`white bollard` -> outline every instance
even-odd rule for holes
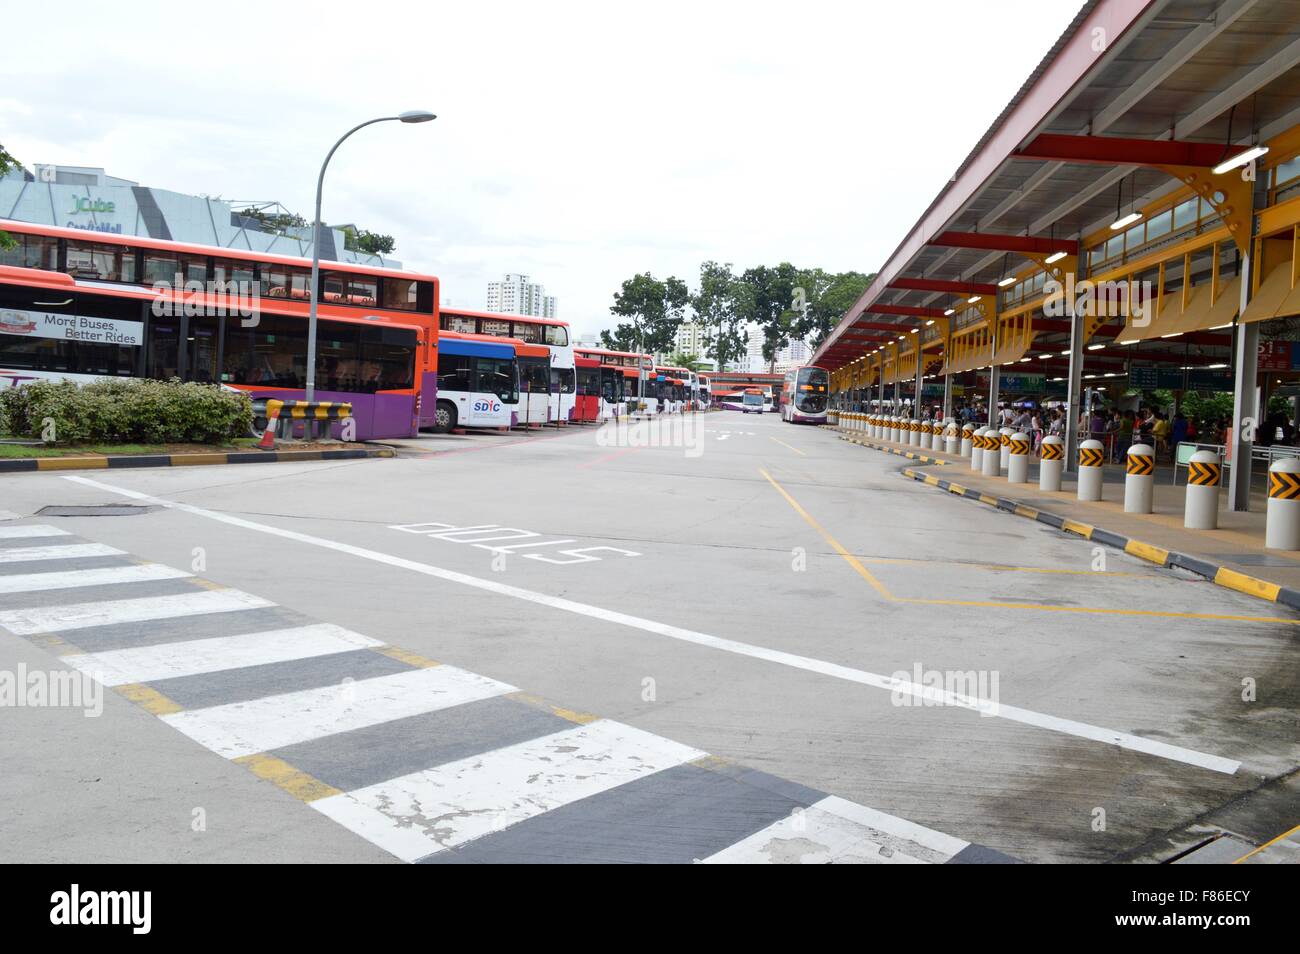
[[[961,432],[960,455],[963,457],[970,457],[973,451],[973,438],[976,428],[971,424],[968,423],[962,426]]]
[[[1081,501],[1098,501],[1102,499],[1103,476],[1105,455],[1103,443],[1096,440],[1086,440],[1080,446],[1077,491],[1077,499]]]
[[[981,473],[985,476],[999,476],[1001,472],[1001,436],[998,430],[994,428],[990,428],[985,431],[985,451],[983,458]]]
[[[1039,466],[1039,489],[1043,491],[1059,491],[1061,487],[1061,478],[1063,467],[1064,444],[1060,436],[1051,435],[1044,437],[1041,447],[1041,454]]]
[[[885,439],[895,443],[898,439],[898,423],[897,418],[893,416],[889,416],[886,420],[886,424]]]
[[[1028,435],[1022,432],[1015,432],[1010,439],[1010,453],[1008,467],[1008,482],[1013,483],[1028,483],[1028,475],[1030,448],[1030,439]]]
[[[998,430],[998,437],[1000,446],[999,463],[1000,470],[1006,470],[1009,464],[1010,448],[1010,442],[1011,436],[1014,432],[1009,428],[1005,427]]]
[[[1300,550],[1300,459],[1284,458],[1276,461],[1270,466],[1266,522],[1266,549]]]
[[[932,450],[936,449],[936,442],[937,426],[932,422],[922,422],[921,445],[922,449]]]
[[[908,422],[909,442],[910,446],[915,447],[919,447],[921,438],[921,421],[911,418]]]
[[[867,429],[868,435],[874,439],[879,437],[878,419],[874,412],[869,412],[867,419]]]
[[[1128,449],[1126,459],[1126,470],[1124,500],[1124,513],[1151,513],[1153,509],[1154,477],[1154,449],[1148,444],[1135,444]]]
[[[1193,453],[1190,459],[1185,499],[1185,529],[1216,530],[1219,505],[1219,490],[1222,470],[1219,458],[1215,452],[1204,450]]]
[[[945,443],[945,452],[951,455],[958,455],[961,444],[961,437],[957,426],[955,422],[949,422],[946,427],[944,443]]]
[[[985,442],[984,429],[980,428],[972,432],[971,441],[972,445],[970,458],[971,462],[970,467],[972,471],[979,472],[982,470],[982,464],[984,453],[984,446]]]

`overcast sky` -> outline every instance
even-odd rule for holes
[[[406,267],[441,276],[444,302],[482,308],[488,281],[510,271],[529,274],[559,300],[560,314],[582,335],[610,326],[609,306],[623,279],[643,270],[695,281],[702,260],[871,271],[886,258],[1079,9],[1081,0],[911,0],[907,2],[567,3],[514,2],[289,4],[232,0],[216,5],[63,1],[55,9],[22,2],[5,11],[8,40],[0,66],[0,142],[22,161],[94,166],[150,186],[244,200],[276,200],[310,218],[318,165],[336,136],[363,119],[419,107],[439,114],[426,125],[381,124],[358,133],[334,157],[326,181],[323,219],[392,234]]]

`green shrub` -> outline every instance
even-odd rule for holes
[[[34,382],[0,393],[0,402],[13,434],[40,439],[48,421],[53,425],[53,439],[59,443],[219,443],[248,434],[252,419],[251,399],[243,392],[232,392],[213,385],[141,379],[103,379],[80,387],[72,382]]]

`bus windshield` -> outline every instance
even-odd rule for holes
[[[826,410],[829,390],[829,375],[824,369],[811,367],[800,369],[795,384],[794,402],[796,409],[810,413],[816,413]]]
[[[763,396],[760,394],[755,394],[747,393],[743,395],[743,403],[752,406],[763,406],[764,402]]]

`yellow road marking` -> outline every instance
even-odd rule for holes
[[[760,468],[759,472],[803,519],[884,598],[891,602],[932,605],[962,606],[975,608],[1010,609],[1050,612],[1243,622],[1279,623],[1300,626],[1300,620],[1272,617],[1092,607],[1066,606],[1047,604],[988,601],[974,601],[899,597],[892,594],[879,579],[869,572],[860,560],[846,549],[781,486],[766,470]],[[1092,530],[1090,526],[1066,521],[1076,533],[1090,537]]]
[[[793,451],[801,456],[806,456],[805,452],[771,435],[769,439]]]
[[[600,718],[596,715],[558,706],[553,704],[538,696],[521,691],[508,694],[506,697],[525,704],[551,713],[567,721],[582,725],[588,724]]]
[[[973,561],[947,560],[924,560],[918,559],[873,557],[859,556],[863,563],[875,565],[889,565],[948,566],[964,568],[1043,574],[1129,577],[1150,578],[1150,574],[1122,571],[1097,571],[1093,570],[1031,567]]]
[[[117,692],[149,712],[158,716],[180,712],[184,708],[151,687],[143,684],[132,684],[122,685],[115,687]]]
[[[936,605],[963,606],[985,608],[1035,610],[1050,612],[1060,612],[1166,618],[1245,622],[1261,622],[1300,625],[1300,621],[1278,617],[1269,617],[1238,615],[1110,608],[1064,606],[1049,604],[1001,602],[995,601],[972,601],[937,599],[892,597],[895,602]]]
[[[270,782],[301,801],[310,802],[342,793],[341,791],[298,769],[278,758],[262,753],[236,758],[235,762],[245,765],[259,778]]]
[[[1217,570],[1214,580],[1215,583],[1250,595],[1259,597],[1275,602],[1281,586],[1228,569],[1224,566]]]
[[[391,646],[384,646],[376,649],[376,651],[393,659],[407,663],[418,668],[432,668],[440,666],[440,663],[407,650]]]
[[[1297,825],[1256,848],[1232,862],[1232,864],[1237,864],[1296,833],[1300,831],[1300,825]]]
[[[851,553],[845,548],[817,521],[765,470],[760,467],[759,472],[781,495],[787,502],[836,552],[885,599],[893,599],[890,593],[878,579]]]

